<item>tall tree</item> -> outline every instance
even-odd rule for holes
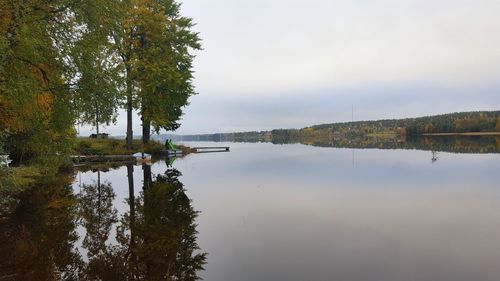
[[[73,58],[78,71],[78,80],[76,83],[76,93],[74,101],[76,106],[79,122],[94,125],[99,135],[99,124],[103,123],[108,124],[116,122],[117,111],[121,97],[119,89],[121,78],[119,74],[119,64],[117,64],[116,59],[109,46],[108,37],[101,35],[102,31],[98,30],[85,34],[78,42],[73,49]]]
[[[125,106],[127,113],[127,144],[131,146],[133,137],[132,126],[132,113],[134,108],[139,110],[143,124],[143,140],[146,144],[150,139],[151,124],[157,131],[162,128],[169,130],[176,129],[182,112],[182,107],[187,105],[188,97],[194,94],[192,83],[192,64],[193,56],[190,51],[201,48],[199,41],[198,34],[192,31],[193,24],[191,19],[180,16],[180,4],[172,0],[133,0],[125,1],[115,0],[116,8],[110,31],[116,52],[120,58],[124,70],[123,75],[125,79]]]
[[[133,135],[132,124],[132,117],[136,95],[136,77],[134,72],[135,66],[135,61],[137,58],[137,46],[138,44],[136,15],[141,6],[137,0],[110,0],[107,5],[113,8],[113,11],[109,13],[109,20],[106,27],[109,29],[109,35],[112,41],[112,48],[120,60],[119,62],[123,70],[124,85],[125,107],[127,114],[127,121],[126,142],[128,147],[132,146]]]
[[[16,1],[0,0],[0,121],[0,131],[7,136],[6,148],[14,159],[18,161],[29,158],[35,158],[41,161],[49,161],[53,163],[53,158],[64,153],[69,148],[68,141],[74,132],[71,131],[74,119],[71,109],[71,95],[67,79],[68,69],[65,58],[66,51],[74,38],[70,31],[73,27],[70,10],[75,1],[64,0],[50,1],[42,1],[30,0]]]
[[[137,66],[140,89],[139,96],[141,117],[143,124],[143,143],[149,143],[152,124],[156,132],[161,129],[174,130],[179,127],[178,122],[182,114],[182,108],[188,104],[188,98],[195,93],[192,83],[193,76],[192,67],[193,56],[190,52],[201,48],[199,35],[191,30],[194,25],[191,19],[180,15],[180,4],[172,0],[153,1],[149,0],[141,0],[144,7],[138,17],[141,23],[137,28],[140,41],[138,68]]]

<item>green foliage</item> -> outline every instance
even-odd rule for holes
[[[175,130],[179,126],[177,122],[182,114],[182,108],[187,105],[188,98],[195,93],[192,84],[192,64],[193,56],[189,51],[201,48],[199,41],[198,34],[191,31],[193,24],[191,19],[180,16],[179,4],[174,1],[161,1],[146,3],[147,10],[139,20],[142,24],[139,28],[140,46],[138,63],[137,67],[140,87],[141,113],[144,120],[151,121],[157,132],[161,128],[168,130]]]
[[[6,138],[7,138],[7,135],[3,132],[0,131],[0,155],[4,153],[5,153],[4,147]]]
[[[187,105],[188,98],[195,93],[192,84],[192,64],[193,56],[190,52],[195,49],[200,49],[198,34],[191,31],[193,24],[191,19],[181,16],[178,3],[172,0],[157,1],[147,0],[136,0],[127,2],[115,1],[120,2],[109,25],[110,36],[113,40],[112,48],[121,60],[120,62],[125,80],[126,110],[131,111],[133,106],[139,110],[148,132],[150,122],[156,130],[163,128],[169,130],[175,129],[179,126],[178,121],[182,114],[182,108]],[[127,138],[131,139],[131,132],[127,131]]]
[[[117,111],[122,95],[117,87],[121,84],[121,79],[115,58],[106,45],[102,41],[107,39],[99,37],[94,34],[85,34],[73,49],[73,55],[74,61],[79,73],[79,78],[76,84],[76,89],[74,101],[74,105],[77,111],[79,122],[95,125],[99,134],[99,124],[108,124],[116,122]]]
[[[477,132],[492,132],[499,131],[497,127],[497,120],[500,115],[500,111],[493,111],[489,112],[471,112],[457,113],[426,117],[411,119],[407,119],[404,125],[407,129],[407,134],[412,135],[417,135],[427,133],[454,133]]]
[[[258,131],[253,131],[249,132],[224,133],[211,134],[195,135],[183,135],[182,139],[186,141],[206,141],[227,142],[267,142],[271,141],[271,136],[272,132],[264,131],[256,132]]]
[[[0,0],[0,121],[0,135],[7,135],[6,141],[0,143],[17,163],[28,162],[38,163],[42,167],[52,163],[64,163],[64,156],[70,153],[75,121],[94,125],[114,123],[116,119],[117,109],[124,100],[129,113],[134,107],[140,110],[148,133],[151,123],[155,129],[176,129],[184,107],[189,97],[195,93],[192,84],[192,50],[200,49],[198,34],[191,31],[193,24],[191,19],[181,16],[178,2],[171,0],[134,0],[130,1],[108,0],[73,1],[69,0],[43,1],[14,1]],[[131,141],[131,130],[128,135]]]
[[[109,36],[113,17],[117,1],[90,0],[92,1],[83,1],[74,6],[75,20],[78,24],[78,40],[71,46],[70,54],[75,80],[74,88],[75,92],[73,104],[80,123],[93,124],[99,131],[99,124],[108,124],[116,122],[117,110],[123,98],[123,80],[122,75],[123,69]]]
[[[271,139],[273,143],[286,143],[287,141],[288,140],[294,138],[296,134],[297,130],[290,130],[280,129],[276,129],[271,132],[272,138],[273,139]]]
[[[53,155],[66,153],[68,147],[67,143],[73,134],[72,127],[74,119],[71,108],[71,93],[67,85],[67,65],[64,59],[66,47],[72,43],[72,37],[59,41],[64,34],[69,35],[67,31],[72,28],[72,23],[68,19],[68,8],[71,1],[12,1],[0,0],[0,8],[0,57],[0,121],[0,131],[8,135],[5,146],[10,155],[16,162],[32,159],[38,160]]]

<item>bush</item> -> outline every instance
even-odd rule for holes
[[[90,140],[80,139],[79,139],[77,144],[76,151],[80,154],[85,155],[89,155],[96,154],[96,149],[93,144]]]
[[[110,141],[110,145],[112,149],[115,149],[119,147],[120,145],[120,141],[115,139],[114,139]]]
[[[86,140],[81,140],[78,144],[79,149],[90,149],[92,145],[90,141]]]

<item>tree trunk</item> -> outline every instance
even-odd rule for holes
[[[127,164],[127,173],[129,189],[129,218],[130,234],[130,238],[129,251],[130,255],[129,259],[134,265],[136,262],[136,258],[135,254],[136,250],[135,235],[135,221],[136,217],[135,210],[135,200],[134,181],[133,174],[134,170],[134,166],[131,164]],[[132,278],[131,279],[135,280],[135,274],[131,271]]]
[[[151,135],[151,121],[147,120],[146,121],[143,117],[142,125],[143,129],[142,138],[143,144],[145,144],[145,145],[149,143]]]
[[[99,111],[97,107],[97,104],[96,107],[96,126],[97,138],[99,138]]]
[[[100,171],[98,171],[98,179],[97,183],[98,197],[98,201],[97,199],[98,204],[97,208],[98,212],[98,218],[99,224],[101,221],[101,201],[102,203],[101,196],[101,186],[100,175]]]
[[[142,134],[142,139],[143,145],[147,145],[148,144],[150,140],[151,122],[144,116],[146,112],[147,98],[143,96],[142,99],[142,110],[141,115],[143,131]],[[145,48],[145,42],[144,33],[140,34],[141,50],[145,51],[144,50]],[[144,60],[143,56],[144,52],[142,52],[140,54],[140,60]],[[141,69],[141,73],[143,73],[145,69]]]
[[[127,148],[132,148],[133,133],[132,128],[132,109],[133,111],[132,104],[132,82],[130,79],[130,69],[127,69],[127,80],[126,91],[127,101],[126,105],[127,115],[127,127],[126,144]]]
[[[152,177],[151,166],[149,165],[143,165],[143,185],[144,183],[143,189],[144,191],[148,189],[151,185],[152,183]]]
[[[131,229],[132,231],[132,227],[135,222],[135,201],[134,180],[133,174],[134,170],[134,166],[132,164],[128,164],[127,167],[127,173],[129,189],[129,194],[130,222]]]

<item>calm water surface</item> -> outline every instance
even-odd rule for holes
[[[437,161],[432,162],[432,152],[396,150],[359,150],[322,148],[299,145],[245,144],[230,143],[231,153],[191,155],[177,161],[172,165],[183,174],[180,178],[194,209],[200,212],[196,219],[200,250],[208,254],[204,271],[199,271],[199,276],[207,280],[500,280],[500,156],[493,154],[484,155],[439,153]],[[120,213],[128,212],[127,168],[123,167],[100,175],[102,180],[112,183],[116,196],[113,203]],[[96,180],[96,172],[80,173],[73,185],[75,192],[79,192],[79,184]],[[143,184],[143,169],[137,165],[134,170],[137,197]],[[152,175],[163,174],[167,169],[165,162],[157,162],[152,167]]]
[[[201,145],[231,146],[231,152],[190,155],[175,161],[170,168],[165,161],[158,161],[150,167],[126,166],[99,172],[78,172],[71,187],[75,203],[73,222],[74,242],[70,245],[87,275],[98,280],[116,280],[108,277],[123,271],[119,266],[135,260],[124,267],[136,272],[127,277],[148,280],[193,280],[196,275],[208,281],[303,280],[384,280],[495,281],[500,279],[500,154],[468,154],[438,153],[436,160],[429,151],[325,148],[297,144],[285,145],[237,143],[187,143],[192,146]]]

